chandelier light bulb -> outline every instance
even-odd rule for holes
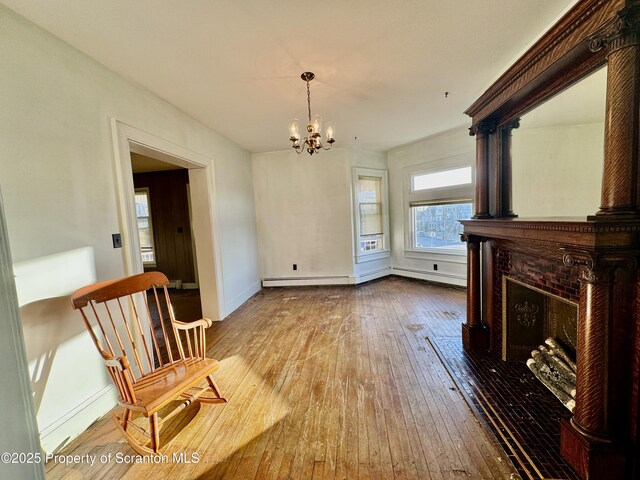
[[[319,135],[321,134],[322,126],[322,117],[319,115],[313,115],[310,122],[312,126],[314,136],[315,134]]]
[[[298,119],[294,118],[295,119],[290,120],[289,125],[290,141],[291,141],[295,143],[300,139],[299,128],[299,123]]]
[[[334,140],[335,127],[333,122],[327,122],[326,125],[326,132],[325,136],[327,141],[330,142]]]

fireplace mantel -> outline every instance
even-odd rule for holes
[[[519,218],[495,218],[462,220],[465,234],[486,238],[496,238],[510,240],[521,240],[546,242],[568,247],[597,248],[610,248],[630,247],[637,246],[640,233],[640,220],[614,220],[604,221],[588,219],[583,217]]]
[[[626,478],[640,478],[640,300],[640,283],[637,265],[640,254],[640,31],[640,0],[580,0],[485,92],[466,112],[472,119],[470,133],[476,137],[474,218],[464,222],[463,240],[467,241],[467,321],[462,327],[463,343],[466,350],[483,350],[496,347],[497,311],[495,307],[503,275],[507,272],[537,284],[538,288],[567,297],[578,304],[576,405],[573,418],[561,426],[561,453],[583,478],[612,480]],[[604,136],[604,160],[599,210],[586,218],[562,218],[522,219],[513,211],[511,131],[519,126],[519,116],[605,64],[607,68],[606,116]]]

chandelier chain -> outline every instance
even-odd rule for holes
[[[311,115],[310,96],[310,89],[309,80],[306,81],[307,85],[307,90],[308,108],[308,118],[309,124],[311,121]]]

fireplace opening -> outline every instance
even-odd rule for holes
[[[506,361],[524,361],[535,376],[572,412],[575,405],[576,366],[575,361],[577,334],[578,304],[526,284],[507,276],[503,276],[503,311],[502,359]]]
[[[508,276],[503,276],[502,341],[502,359],[506,361],[526,361],[531,355],[531,351],[543,344],[546,339],[550,337],[555,338],[567,353],[575,359],[577,336],[578,304],[524,283]]]

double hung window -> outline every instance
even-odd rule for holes
[[[354,192],[355,228],[356,239],[355,244],[357,261],[365,261],[367,257],[374,258],[374,254],[388,254],[389,249],[388,240],[388,216],[387,193],[387,172],[382,170],[354,168],[353,174]]]
[[[453,168],[414,172],[409,174],[408,213],[410,228],[409,250],[453,254],[465,252],[465,248],[460,239],[462,227],[458,220],[471,218],[472,212],[473,178],[472,166],[464,165]]]

